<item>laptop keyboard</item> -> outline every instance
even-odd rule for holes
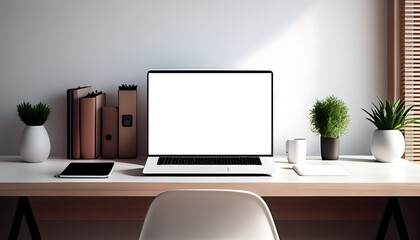
[[[259,157],[247,156],[202,156],[198,157],[184,156],[180,157],[159,157],[157,165],[262,165]]]

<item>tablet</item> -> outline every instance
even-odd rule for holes
[[[87,163],[77,162],[72,162],[63,170],[64,171],[55,177],[64,178],[107,178],[112,174],[114,166],[114,162],[96,162],[92,163],[92,162]]]

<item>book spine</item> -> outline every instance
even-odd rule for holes
[[[87,87],[82,87],[74,89],[72,89],[72,102],[71,106],[72,105],[70,110],[72,115],[71,120],[71,143],[72,141],[71,148],[71,153],[72,151],[71,158],[74,159],[80,159],[81,157],[81,149],[80,122],[80,99],[84,97],[90,92],[92,91],[92,90],[91,86],[85,86]]]
[[[102,113],[101,115],[102,108],[106,106],[106,95],[107,94],[103,93],[94,98],[95,100],[95,158],[99,158],[101,155],[101,138],[102,120]]]
[[[72,132],[72,158],[75,159],[80,159],[80,148],[81,144],[80,139],[80,115],[79,117],[80,109],[79,111],[80,105],[80,100],[77,98],[73,100],[73,104],[72,127],[73,125]]]
[[[68,89],[66,92],[67,102],[67,149],[66,156],[67,154],[67,159],[72,159],[73,157],[72,153],[73,143],[72,135],[73,128],[72,119],[73,115],[72,111],[73,107],[73,91],[72,89]]]
[[[80,155],[82,159],[95,159],[95,142],[96,130],[95,132],[96,119],[95,98],[86,97],[80,99]]]
[[[118,135],[118,158],[137,158],[137,90],[118,90],[118,97],[119,111],[118,118],[119,122]]]
[[[102,147],[102,157],[105,159],[113,159],[117,158],[118,146],[118,107],[103,107],[102,110]]]

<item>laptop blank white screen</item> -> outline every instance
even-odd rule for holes
[[[168,71],[150,70],[148,74],[148,154],[152,156],[173,155],[249,155],[272,156],[272,71]]]

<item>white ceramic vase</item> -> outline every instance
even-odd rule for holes
[[[45,161],[48,157],[50,153],[50,147],[51,149],[49,136],[44,126],[26,126],[22,134],[20,142],[20,146],[19,150],[22,158],[25,161],[34,163],[41,162]]]
[[[375,131],[372,137],[371,146],[371,150],[372,154],[378,161],[385,162],[393,162],[400,159],[403,155],[405,150],[405,140],[403,134],[398,130],[375,130]]]

